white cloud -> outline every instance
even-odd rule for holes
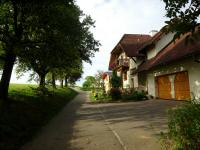
[[[78,0],[77,3],[80,7],[86,14],[90,14],[92,18],[96,21],[96,28],[92,30],[96,39],[100,40],[102,45],[99,52],[95,56],[92,60],[93,63],[92,66],[88,64],[84,64],[84,72],[83,78],[87,77],[86,76],[95,74],[99,70],[107,70],[110,57],[110,53],[120,39],[125,33],[138,34],[149,34],[150,31],[155,29],[158,30],[163,26],[166,19],[164,16],[165,15],[164,4],[161,0],[129,0],[98,0],[94,1],[88,0]],[[84,81],[82,80],[78,83],[80,84]]]

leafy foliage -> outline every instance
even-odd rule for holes
[[[200,105],[198,104],[189,104],[182,107],[172,110],[169,111],[169,121],[168,125],[169,129],[169,133],[165,135],[163,133],[163,138],[165,139],[162,139],[164,144],[163,147],[169,147],[174,150],[195,150],[200,149]]]
[[[113,72],[113,74],[110,82],[111,82],[112,87],[115,88],[120,88],[122,85],[122,78],[116,75],[118,74],[115,72]]]
[[[95,77],[91,76],[87,76],[85,79],[85,82],[83,84],[83,89],[86,90],[90,90],[95,88],[95,84],[96,80],[95,82]]]
[[[139,101],[143,100],[147,100],[149,98],[147,97],[145,92],[141,92],[135,91],[134,92],[130,94],[126,94],[122,96],[122,99],[125,100]]]
[[[79,61],[85,60],[90,62],[90,58],[97,49],[98,51],[97,45],[98,47],[98,42],[94,40],[93,35],[89,32],[89,28],[94,24],[89,16],[83,17],[82,13],[76,5],[72,3],[67,6],[63,3],[52,2],[49,7],[45,7],[45,12],[41,17],[39,14],[39,23],[38,21],[39,27],[35,30],[29,33],[33,34],[34,32],[34,37],[30,35],[27,37],[31,37],[30,41],[31,40],[35,41],[36,39],[43,42],[28,46],[26,45],[19,58],[19,62],[24,64],[28,70],[33,69],[40,77],[47,74],[51,70],[56,68],[60,70],[60,76],[62,71],[74,67],[74,62]],[[80,16],[82,16],[83,21],[80,21]],[[42,31],[42,35],[40,32],[38,31]],[[45,25],[48,24],[48,26]]]
[[[2,0],[0,3],[0,44],[2,53],[0,53],[0,58],[4,58],[4,63],[0,63],[3,64],[3,73],[0,84],[0,96],[2,99],[7,98],[8,88],[13,67],[17,57],[21,73],[22,72],[32,70],[38,74],[41,86],[45,86],[45,78],[47,73],[54,69],[60,69],[73,68],[76,61],[80,62],[85,61],[91,63],[90,59],[98,49],[99,45],[100,45],[98,41],[94,39],[93,35],[90,31],[90,27],[94,27],[94,22],[91,17],[84,14],[76,4],[74,0],[45,0],[41,1],[35,0],[30,1],[22,0],[14,1],[16,0]],[[73,81],[81,76],[80,75],[76,74],[77,77],[70,80]]]
[[[192,36],[188,35],[187,39],[189,39],[192,41],[193,41],[198,38],[199,38],[200,30],[198,20],[200,13],[200,1],[198,0],[162,0],[165,2],[166,6],[166,8],[165,6],[167,12],[166,15],[169,19],[170,20],[165,22],[168,24],[167,30],[168,31],[175,31],[176,33],[174,38],[178,38],[183,34],[190,32],[192,33]]]
[[[104,72],[100,70],[99,69],[95,75],[95,84],[96,88],[102,90],[103,89],[103,85],[102,76]]]
[[[117,100],[121,99],[121,92],[119,88],[112,88],[110,91],[109,95],[112,97],[112,100]]]
[[[90,98],[91,102],[96,103],[104,103],[112,101],[112,97],[111,96],[104,93],[104,91],[100,91],[97,93],[96,91],[92,91],[90,94]]]

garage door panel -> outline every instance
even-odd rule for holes
[[[175,99],[180,100],[186,100],[190,99],[190,93],[189,82],[188,73],[186,72],[180,72],[182,73],[177,73],[175,79],[174,83],[175,93]]]
[[[168,76],[160,76],[162,77],[158,77],[158,94],[159,98],[164,99],[171,99],[172,98],[171,93],[171,84],[169,79]]]

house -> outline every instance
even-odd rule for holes
[[[104,72],[102,76],[104,88],[107,95],[108,93],[111,89],[111,87],[110,80],[112,76],[112,72],[110,71],[108,72]]]
[[[147,35],[137,34],[125,34],[118,43],[112,51],[111,54],[109,65],[109,70],[111,70],[117,72],[117,75],[121,77],[122,79],[123,88],[125,89],[134,88],[138,88],[137,77],[137,75],[132,75],[132,72],[138,67],[136,66],[140,64],[135,62],[138,61],[143,60],[143,57],[146,57],[142,54],[139,54],[139,50],[145,43],[151,39],[151,36]]]
[[[124,35],[120,41],[111,53],[111,57],[109,67],[112,71],[117,71],[119,75],[123,77],[123,88],[133,88],[136,90],[143,90],[147,92],[151,96],[163,99],[188,100],[193,99],[200,99],[200,40],[194,44],[188,43],[186,46],[186,38],[189,34],[189,33],[182,36],[181,38],[174,41],[173,39],[175,34],[173,33],[165,33],[161,31],[152,36],[146,35]],[[126,41],[127,37],[129,39],[127,43]]]
[[[170,33],[166,34],[162,32],[158,32],[149,42],[140,49],[140,53],[146,55],[146,59],[138,68],[136,72],[145,76],[144,81],[144,86],[146,86],[148,94],[158,98],[165,99],[185,100],[196,99],[200,99],[200,43],[199,39],[195,44],[190,43],[186,44],[186,38],[190,33],[184,35],[179,39],[173,41],[174,33]]]

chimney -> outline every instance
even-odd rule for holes
[[[157,33],[159,32],[156,30],[152,30],[149,32],[151,37],[152,37]]]

